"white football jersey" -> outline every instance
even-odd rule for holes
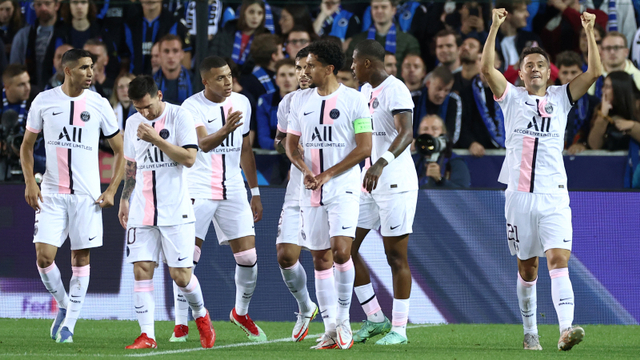
[[[378,87],[373,88],[367,83],[362,86],[361,91],[365,98],[369,100],[369,111],[371,115],[373,128],[371,157],[365,162],[365,166],[362,170],[362,180],[367,169],[379,159],[389,148],[391,144],[398,135],[394,120],[394,114],[413,111],[414,105],[410,92],[404,83],[390,74]],[[418,181],[416,169],[408,146],[399,156],[385,167],[380,177],[376,188],[371,192],[375,194],[383,194],[408,191],[418,189]]]
[[[204,90],[188,98],[182,105],[193,116],[195,127],[204,126],[208,134],[212,134],[218,131],[224,126],[228,112],[232,108],[232,112],[241,111],[243,118],[239,121],[244,124],[239,127],[224,140],[221,145],[206,153],[201,150],[198,151],[196,164],[188,170],[189,178],[189,190],[192,198],[203,198],[217,200],[225,200],[231,197],[247,196],[240,165],[242,146],[244,137],[249,135],[250,129],[251,106],[248,100],[244,95],[234,92],[222,103],[215,103],[205,98]]]
[[[506,155],[499,178],[500,182],[508,185],[508,190],[525,192],[549,194],[567,192],[567,179],[562,154],[564,147],[564,135],[566,127],[567,116],[573,105],[570,95],[568,85],[548,87],[544,97],[530,95],[524,87],[518,87],[508,84],[503,96],[496,100],[504,112],[506,140],[505,138]]]
[[[189,196],[185,167],[173,160],[156,146],[137,137],[137,129],[142,122],[151,125],[161,137],[170,143],[185,148],[197,148],[197,137],[191,114],[178,106],[165,102],[165,109],[159,117],[150,121],[138,113],[131,116],[127,121],[124,144],[124,157],[129,161],[135,162],[137,167],[135,187],[130,200],[130,208],[128,220],[128,225],[132,227],[139,226],[172,226],[195,221],[191,200]]]
[[[301,172],[293,163],[290,168],[290,178],[287,185],[283,207],[290,205],[299,205],[300,193],[302,186],[303,177]],[[284,96],[280,102],[278,107],[277,116],[278,121],[277,126],[278,130],[284,133],[287,133],[288,125],[288,120],[291,102],[293,95],[302,90],[299,89]]]
[[[43,195],[58,194],[78,194],[89,195],[96,200],[101,195],[98,153],[98,146],[101,130],[108,139],[115,136],[119,131],[115,113],[106,99],[94,92],[86,90],[78,97],[69,97],[63,92],[61,86],[40,93],[34,100],[29,111],[26,127],[30,132],[37,133],[43,131],[46,155],[46,169],[41,187]]]
[[[353,89],[340,85],[337,91],[327,96],[320,96],[315,88],[303,90],[296,93],[291,102],[287,132],[299,136],[304,150],[305,163],[315,176],[321,173],[342,161],[356,146],[355,138],[354,121],[358,119],[370,119],[367,103],[361,93]],[[313,191],[305,189],[301,191],[300,200],[300,206],[321,206],[340,199],[341,194],[359,194],[360,188],[360,170],[358,164],[350,169],[332,178],[318,190]]]

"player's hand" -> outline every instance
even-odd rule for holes
[[[506,20],[508,13],[504,8],[499,8],[497,9],[493,9],[492,12],[492,27],[496,28],[496,29],[500,27],[502,23]]]
[[[103,193],[100,196],[96,201],[95,203],[100,205],[99,206],[102,208],[107,208],[112,207],[115,203],[114,198],[115,194],[108,190]]]
[[[477,142],[473,142],[470,146],[469,148],[469,152],[475,157],[481,157],[485,155],[485,149],[481,144]]]
[[[621,131],[627,131],[632,129],[635,123],[635,122],[631,120],[627,120],[619,118],[615,118],[617,119],[614,119],[614,123],[617,129]]]
[[[35,181],[35,180],[26,183],[25,193],[25,197],[26,201],[34,210],[39,211],[41,210],[38,200],[43,203],[43,198],[39,187]]]
[[[137,137],[144,141],[154,144],[158,141],[162,139],[155,129],[149,125],[145,123],[141,123],[138,127],[137,132]]]
[[[429,162],[427,169],[426,174],[428,177],[432,177],[436,182],[440,182],[442,178],[441,174],[440,167],[436,162],[431,162],[430,164]]]
[[[568,154],[573,155],[580,153],[585,150],[586,150],[586,146],[580,143],[578,143],[571,145],[567,150]]]
[[[321,186],[328,182],[331,178],[331,176],[325,171],[315,177],[316,183],[314,190],[320,189]]]
[[[596,17],[597,16],[586,11],[581,15],[581,20],[583,28],[587,31],[593,31],[594,26]]]
[[[304,174],[304,180],[303,178],[304,184],[306,189],[314,190],[318,187],[316,186],[317,182],[315,176],[310,172]]]
[[[384,168],[378,161],[367,169],[364,177],[362,186],[369,192],[376,188],[380,177]]]
[[[121,199],[119,207],[118,218],[122,227],[127,230],[128,215],[129,211],[129,201],[124,199]]]
[[[263,205],[262,205],[260,196],[259,195],[257,196],[252,196],[251,200],[250,201],[250,205],[252,210],[254,223],[259,221],[262,219],[263,211]]]
[[[243,125],[243,124],[244,123],[239,121],[243,118],[242,112],[240,111],[233,112],[233,108],[229,108],[226,118],[226,122],[223,128],[227,134],[229,134],[236,130],[239,127]]]

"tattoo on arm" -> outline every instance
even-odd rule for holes
[[[132,192],[135,187],[136,179],[136,162],[134,162],[127,160],[125,167],[125,181],[123,189],[121,199],[129,200]]]

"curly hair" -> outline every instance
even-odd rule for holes
[[[334,75],[337,75],[338,71],[344,66],[345,56],[340,46],[335,43],[331,41],[322,40],[313,43],[307,46],[309,53],[315,55],[320,62],[325,66],[331,65],[334,67],[333,71]]]

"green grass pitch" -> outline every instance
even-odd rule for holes
[[[214,349],[201,350],[195,322],[190,322],[190,339],[185,343],[172,343],[168,341],[173,328],[173,322],[156,322],[156,335],[158,350],[124,350],[139,334],[138,322],[104,320],[100,321],[80,320],[76,326],[73,344],[57,344],[47,336],[52,320],[0,319],[0,359],[81,359],[142,357],[152,359],[247,359],[251,360],[274,359],[365,359],[369,360],[386,359],[568,359],[640,359],[640,326],[610,326],[598,325],[584,326],[586,334],[584,341],[569,352],[557,351],[558,326],[546,325],[539,326],[543,351],[522,351],[522,327],[518,325],[441,325],[437,326],[411,325],[407,331],[410,344],[397,346],[378,346],[374,344],[378,337],[365,344],[355,344],[351,350],[310,350],[316,337],[323,329],[322,322],[313,321],[308,338],[299,343],[288,341],[294,323],[278,322],[258,322],[269,338],[269,342],[260,344],[249,343],[241,330],[229,322],[214,322],[217,338]],[[357,330],[361,325],[354,323],[352,329]]]

